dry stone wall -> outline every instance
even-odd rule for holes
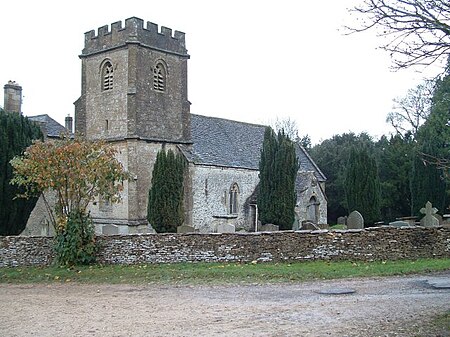
[[[51,237],[36,237],[12,236],[0,237],[0,267],[32,266],[43,266],[50,265],[54,259],[53,246],[53,242]]]
[[[386,228],[382,227],[358,230],[336,231],[289,231],[266,233],[201,234],[197,233],[181,234],[150,234],[99,236],[100,251],[98,257],[98,262],[106,264],[170,263],[185,262],[249,262],[254,261],[265,262],[321,260],[350,260],[365,261],[427,258],[450,258],[450,229],[441,227],[437,228]],[[49,265],[53,259],[51,238],[39,237],[0,237],[0,266]]]

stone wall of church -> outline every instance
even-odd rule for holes
[[[428,258],[450,258],[450,229],[442,227],[434,228],[417,227],[407,228],[380,227],[357,230],[335,231],[284,231],[269,233],[197,234],[160,234],[97,236],[99,244],[98,262],[104,264],[174,263],[181,262],[247,262],[256,261],[261,262],[327,260],[371,261]],[[38,266],[50,265],[54,258],[52,238],[40,237],[9,236],[0,238],[0,267],[33,265]]]
[[[25,236],[54,236],[55,231],[51,222],[50,216],[46,205],[43,196],[41,195],[38,200],[27,221],[25,228],[20,235]],[[49,207],[53,208],[56,204],[57,198],[56,193],[52,192],[47,192],[45,195],[45,199],[47,202]]]
[[[202,233],[215,232],[217,224],[221,219],[227,219],[227,223],[235,224],[236,230],[244,229],[249,230],[255,225],[250,222],[248,214],[254,210],[248,209],[254,206],[244,207],[248,198],[252,195],[259,180],[258,176],[259,172],[255,170],[219,167],[211,166],[199,166],[190,164],[190,172],[192,188],[192,206],[191,217],[192,225]],[[235,182],[238,186],[237,213],[233,215],[230,211],[230,190]]]
[[[128,50],[124,49],[119,49],[106,54],[93,55],[83,61],[83,86],[82,90],[85,98],[86,110],[86,127],[85,134],[88,139],[101,139],[127,137],[128,113],[127,114],[128,69]],[[102,81],[101,70],[104,62],[109,61],[114,65],[114,79],[113,90],[102,90]],[[76,112],[76,119],[80,117]]]
[[[111,144],[117,148],[117,159],[121,162],[125,169],[130,175],[130,180],[123,182],[123,190],[121,194],[122,199],[119,203],[111,204],[103,200],[98,200],[90,206],[91,215],[96,225],[96,232],[99,234],[122,234],[148,232],[147,221],[147,212],[148,194],[151,184],[152,173],[157,154],[161,149],[177,151],[176,145],[172,144],[165,144],[132,139],[115,142]]]
[[[302,221],[310,221],[317,224],[327,224],[327,200],[325,195],[319,184],[315,178],[313,172],[301,172],[299,174],[303,180],[307,181],[306,188],[302,191],[297,191],[296,213],[298,218],[300,228]]]
[[[108,26],[99,27],[97,36],[93,30],[85,34],[85,47],[80,56],[82,60],[82,91],[80,99],[76,103],[76,131],[84,133],[89,139],[114,139],[137,136],[145,139],[188,142],[190,138],[190,117],[189,112],[190,104],[187,98],[187,61],[189,57],[185,45],[184,33],[175,31],[173,35],[171,29],[163,27],[159,30],[158,26],[149,22],[144,28],[144,21],[138,18],[128,18],[123,28],[121,22],[112,23],[110,30]],[[157,64],[165,69],[161,88],[155,88],[155,71]],[[102,72],[108,68],[106,75]]]

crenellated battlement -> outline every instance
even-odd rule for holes
[[[132,17],[125,20],[124,28],[121,21],[115,22],[111,24],[111,29],[106,25],[98,28],[98,32],[96,36],[94,30],[85,33],[85,45],[81,56],[90,54],[127,44],[128,43],[137,43],[160,50],[188,56],[185,44],[185,33],[176,31],[172,35],[172,29],[162,26],[159,31],[158,25],[148,21],[145,28],[143,19]]]

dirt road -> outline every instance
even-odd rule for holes
[[[450,310],[450,289],[435,289],[427,285],[426,281],[433,278],[450,279],[450,272],[437,275],[360,279],[351,279],[276,285],[184,286],[154,286],[57,284],[45,285],[0,285],[0,336],[179,336],[338,336],[406,336],[450,336],[445,333],[430,330],[428,323],[434,316]],[[354,294],[338,295],[329,295],[319,293],[338,288],[354,290]]]

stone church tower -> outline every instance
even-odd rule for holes
[[[82,61],[82,87],[81,96],[75,103],[75,131],[84,135],[89,139],[103,139],[114,144],[119,152],[118,157],[132,177],[124,186],[123,199],[119,205],[110,205],[107,200],[100,200],[92,206],[91,213],[98,232],[107,234],[140,232],[145,230],[147,225],[147,198],[153,166],[158,151],[162,148],[175,148],[179,145],[187,145],[191,144],[190,105],[187,96],[187,62],[189,58],[185,45],[185,37],[183,33],[164,27],[159,31],[157,25],[149,22],[144,26],[143,20],[133,17],[126,20],[123,28],[121,22],[112,23],[110,31],[107,26],[99,27],[97,36],[94,31],[85,32],[85,44],[80,57]]]

